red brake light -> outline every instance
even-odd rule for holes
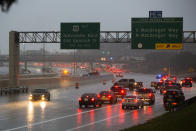
[[[139,101],[136,99],[134,99],[135,104],[137,102]]]
[[[175,95],[176,93],[174,90],[173,94]]]
[[[81,98],[77,99],[80,101],[83,99]]]
[[[126,92],[123,90],[121,90],[121,93],[124,94]]]
[[[188,80],[191,78],[187,77]]]
[[[95,99],[93,98],[91,98],[91,101],[95,101]]]
[[[165,90],[163,90],[163,94],[166,94],[168,92]]]
[[[160,83],[163,83],[163,80],[160,80]]]
[[[172,83],[170,80],[169,82],[170,86]]]
[[[97,96],[99,99],[101,97],[99,93]]]
[[[111,98],[113,96],[109,95],[108,94],[108,98]]]
[[[183,80],[183,83],[185,83],[185,80]]]
[[[88,98],[90,96],[85,96]]]
[[[173,105],[177,105],[177,103],[172,103]]]
[[[116,88],[118,88],[117,84],[115,87]]]
[[[152,97],[152,93],[149,93],[148,96],[151,97]]]
[[[143,88],[143,90],[146,90],[146,88]]]
[[[191,80],[191,83],[193,83],[193,80]]]

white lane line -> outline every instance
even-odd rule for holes
[[[72,114],[64,116],[51,119],[44,121],[34,123],[25,125],[18,127],[5,130],[3,131],[11,131],[20,129],[25,128],[32,127],[38,125],[44,124],[50,122],[62,119],[69,117],[76,116],[81,114],[88,113],[92,111],[95,111],[107,108],[109,107],[107,106],[99,108],[96,109],[93,109],[88,111],[84,111],[79,113]],[[117,104],[110,106],[113,107],[120,105],[120,103]]]
[[[114,116],[103,119],[93,122],[87,124],[77,127],[66,130],[67,131],[71,131],[75,130],[89,126],[93,124],[95,124],[105,121],[109,119],[118,117],[124,115],[128,114],[133,112],[134,111],[129,111],[129,112],[118,115],[114,115]]]
[[[93,122],[87,124],[77,127],[66,130],[67,131],[71,131],[83,128],[94,124],[100,123],[109,119],[110,119],[122,116],[123,115],[129,114],[133,112],[134,110],[118,115],[114,115],[114,116],[103,119]],[[160,105],[162,104],[158,104],[156,105]],[[157,111],[159,110],[155,110],[153,111]],[[156,108],[155,107],[155,109],[156,109]]]

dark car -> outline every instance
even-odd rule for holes
[[[110,104],[117,103],[117,97],[113,91],[101,91],[98,95],[98,96],[102,101],[102,103],[107,102],[112,103]]]
[[[97,95],[96,93],[86,93],[82,95],[79,99],[79,105],[80,109],[83,105],[87,108],[89,105],[92,105],[94,108],[98,106],[97,105],[101,106],[102,105],[102,101],[101,100]]]
[[[171,110],[168,108],[172,107],[176,107],[183,103],[185,99],[184,92],[183,94],[182,90],[174,89],[168,89],[164,94],[163,100],[165,109],[167,110]]]
[[[143,100],[140,99],[142,98],[135,96],[126,96],[122,101],[122,109],[131,108],[137,108],[135,109],[143,108],[144,104]]]
[[[190,77],[183,79],[181,82],[182,87],[192,87],[193,80],[191,79],[193,78],[188,78]]]
[[[174,83],[167,85],[163,88],[160,88],[160,94],[164,94],[166,91],[166,90],[170,89],[174,89],[181,90],[182,88],[180,84],[178,83]]]
[[[155,100],[155,96],[154,93],[155,91],[153,89],[149,88],[141,88],[137,90],[136,91],[137,96],[141,98],[144,102],[148,102],[150,106],[151,105],[154,104]]]
[[[36,100],[45,100],[50,101],[50,91],[49,93],[48,89],[34,89],[30,95],[29,98],[29,100],[33,100],[31,101]]]
[[[111,87],[111,91],[113,91],[118,98],[124,98],[126,96],[127,92],[127,91],[123,86],[119,85],[114,85]]]

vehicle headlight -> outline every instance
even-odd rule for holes
[[[40,99],[45,100],[45,95],[40,96],[43,97]]]
[[[136,81],[134,84],[135,85],[137,85]]]
[[[29,99],[30,100],[32,100],[32,94],[30,94]]]

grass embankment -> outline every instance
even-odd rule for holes
[[[188,106],[181,110],[174,112],[169,113],[169,112],[165,114],[150,120],[143,124],[129,128],[122,130],[125,131],[196,131],[196,101],[195,103],[189,106]]]

